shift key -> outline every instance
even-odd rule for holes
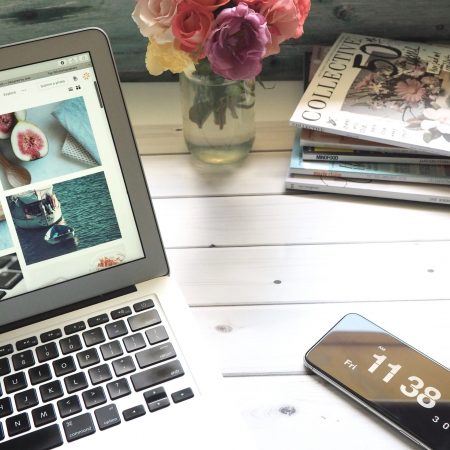
[[[179,361],[175,360],[146,370],[131,376],[131,380],[135,390],[139,391],[170,380],[180,377],[184,375],[184,371]]]

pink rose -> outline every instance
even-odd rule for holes
[[[270,42],[270,35],[265,18],[251,9],[244,3],[240,3],[235,7],[222,10],[217,17],[211,34],[205,44],[205,51],[213,71],[227,79],[236,80],[252,78],[259,74],[262,69],[262,59],[265,54],[266,45]]]
[[[212,12],[205,8],[199,8],[198,4],[190,1],[182,1],[178,6],[177,10],[172,23],[172,31],[177,40],[177,45],[179,49],[194,54],[194,57],[200,58],[204,56],[202,46],[205,40],[211,31],[212,23],[214,19]]]
[[[265,56],[276,54],[280,52],[280,44],[288,39],[300,37],[303,33],[303,26],[310,9],[310,0],[247,0],[247,3],[254,9],[266,18],[269,30],[272,38],[267,47]]]
[[[171,27],[173,17],[176,11],[179,0],[137,0],[135,8],[132,14],[133,19],[139,28],[140,32],[146,37],[150,37],[160,43],[172,42],[174,38]]]

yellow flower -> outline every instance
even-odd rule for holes
[[[180,73],[186,70],[194,70],[194,64],[189,54],[174,47],[173,43],[169,43],[159,44],[155,41],[149,40],[146,56],[146,65],[147,69],[151,75],[158,76],[166,70],[169,70],[173,73]]]

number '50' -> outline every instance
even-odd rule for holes
[[[385,60],[388,59],[396,58],[401,56],[401,52],[397,49],[393,47],[387,46],[380,44],[366,44],[360,47],[361,51],[362,51],[368,55],[377,54],[377,53],[386,59],[372,59],[366,66],[362,65],[362,55],[360,54],[355,55],[353,65],[354,68],[366,69],[372,72],[375,72],[381,69],[389,68],[391,77],[398,74],[398,69],[392,62]],[[377,48],[381,49],[381,51],[377,51]]]
[[[431,386],[424,388],[424,383],[422,379],[415,376],[411,376],[407,379],[412,382],[408,387],[402,384],[400,387],[400,390],[405,396],[413,398],[416,397],[417,402],[422,406],[426,408],[433,408],[435,405],[437,400],[441,398],[441,392],[437,389]],[[419,391],[423,389],[423,393]]]

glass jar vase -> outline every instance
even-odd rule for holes
[[[255,80],[243,80],[231,81],[211,73],[200,75],[196,73],[190,74],[180,73],[181,102],[183,121],[183,134],[188,149],[195,158],[209,164],[230,164],[241,160],[247,156],[252,147],[255,136]]]

